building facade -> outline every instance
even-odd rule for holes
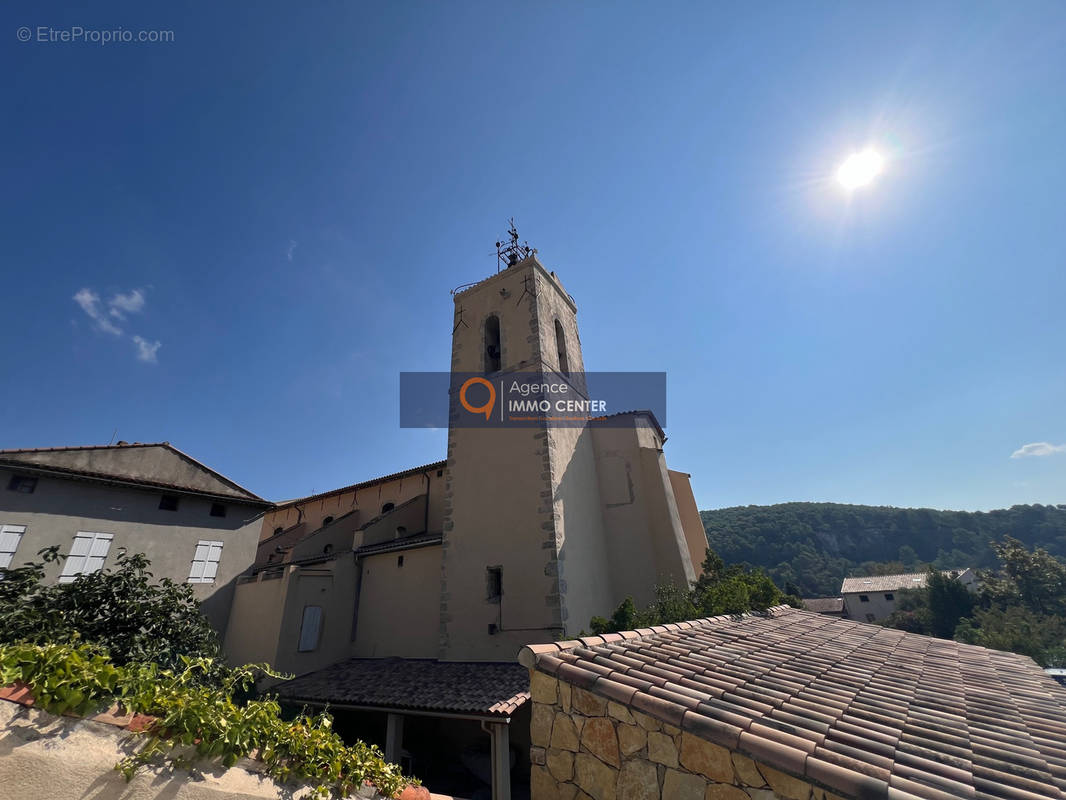
[[[516,653],[529,642],[547,642],[581,633],[594,615],[608,615],[628,596],[641,605],[651,601],[657,581],[685,584],[697,578],[707,543],[687,474],[668,469],[664,456],[665,434],[650,411],[625,412],[609,426],[482,428],[456,425],[458,401],[453,393],[446,460],[279,505],[264,517],[254,568],[238,581],[225,647],[233,662],[266,661],[301,678],[275,688],[283,698],[387,715],[386,756],[401,759],[405,746],[402,721],[416,714],[477,721],[491,731],[494,797],[503,798],[510,719],[528,720],[525,698],[513,692]],[[532,253],[494,275],[454,294],[456,324],[452,336],[451,373],[473,373],[496,379],[519,373],[538,373],[579,386],[585,368],[573,298]],[[458,663],[462,665],[476,696],[420,705],[383,701],[378,693],[342,682],[340,676],[386,669],[393,683],[410,680],[412,698],[426,685],[447,685]],[[520,746],[515,775],[521,772],[527,749]],[[385,667],[366,661],[390,659]]]
[[[925,589],[927,585],[928,572],[844,578],[841,590],[845,617],[862,622],[879,622],[886,619],[895,611],[902,596],[909,591]],[[972,592],[977,589],[977,577],[972,569],[944,571],[944,574],[957,579]]]
[[[147,554],[154,576],[191,584],[206,616],[221,634],[226,632],[236,579],[254,559],[264,512],[271,504],[166,443],[144,444],[119,443],[111,446],[0,450],[0,568],[37,560],[38,551],[56,544],[66,559],[47,566],[46,579],[65,582],[112,565],[120,551]]]

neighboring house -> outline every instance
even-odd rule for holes
[[[866,622],[878,622],[888,618],[896,609],[901,593],[910,590],[923,589],[927,586],[928,572],[845,578],[842,584],[841,593],[843,597],[845,616],[854,620]],[[976,575],[972,569],[961,570],[946,570],[942,573],[957,578],[971,591],[975,591],[977,582]]]
[[[581,797],[660,800],[822,800],[829,797],[850,800],[947,800],[951,798],[1030,800],[1066,799],[1066,692],[1026,656],[829,617],[781,606],[762,614],[718,617],[524,648],[518,660],[530,669],[532,800]]]
[[[609,424],[568,427],[476,428],[453,424],[460,412],[454,396],[447,459],[332,491],[282,503],[265,516],[255,567],[238,582],[225,651],[234,662],[267,660],[301,678],[273,687],[283,700],[357,710],[366,718],[349,724],[377,727],[390,759],[412,750],[416,774],[426,777],[417,742],[433,741],[438,749],[461,745],[490,731],[495,765],[494,798],[508,798],[508,733],[513,727],[520,746],[515,774],[528,774],[528,707],[514,684],[514,656],[528,641],[549,641],[579,633],[595,615],[608,615],[629,595],[639,604],[651,603],[656,582],[671,579],[682,585],[697,578],[708,546],[687,474],[667,469],[663,447],[667,438],[653,414],[643,410],[614,415]],[[454,293],[451,371],[504,378],[514,373],[533,373],[574,386],[584,372],[574,301],[557,278],[531,254],[489,278]],[[377,691],[376,680],[353,681],[350,676],[389,676],[389,692]]]
[[[844,601],[842,597],[837,597],[833,598],[804,598],[802,601],[803,605],[806,610],[825,615],[839,617],[844,617]]]
[[[0,568],[36,560],[38,550],[57,544],[67,559],[50,567],[46,577],[63,583],[113,564],[119,551],[147,554],[153,575],[192,585],[206,615],[222,634],[226,631],[235,580],[253,562],[263,514],[271,504],[166,443],[146,444],[121,442],[116,445],[103,446],[0,450]]]

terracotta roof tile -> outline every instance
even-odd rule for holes
[[[282,683],[271,689],[284,701],[386,709],[435,711],[493,717],[509,716],[529,698],[529,674],[521,665],[510,663],[450,662],[416,659],[385,658],[381,659],[350,659]]]
[[[903,800],[955,798],[1010,800],[1066,800],[1066,691],[1027,658],[779,606],[765,614],[714,618],[575,642],[525,648],[519,656],[523,665],[545,671],[612,699],[846,797]]]

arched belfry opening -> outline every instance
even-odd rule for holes
[[[486,319],[484,337],[484,372],[489,373],[498,372],[501,368],[501,339],[499,318],[495,315],[491,315]]]
[[[554,323],[559,370],[564,375],[568,376],[570,375],[565,334],[563,327],[557,318]]]

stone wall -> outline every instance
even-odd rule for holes
[[[745,800],[841,800],[831,793],[654,718],[531,669],[532,716],[531,721],[531,800]]]

